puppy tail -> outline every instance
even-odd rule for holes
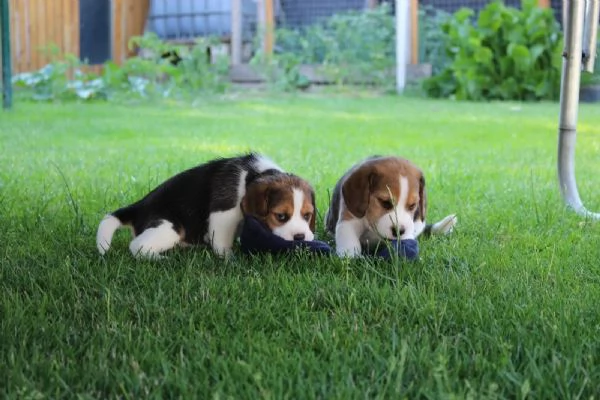
[[[458,220],[455,214],[452,214],[435,223],[426,225],[423,231],[423,235],[428,236],[434,234],[446,234],[451,233],[456,224],[457,224]]]
[[[102,220],[99,225],[97,232],[96,242],[97,248],[101,255],[103,255],[107,252],[110,247],[114,233],[118,229],[123,225],[122,221],[113,214],[107,214]]]
[[[123,225],[131,225],[137,214],[137,209],[135,204],[120,209],[112,213],[105,216],[100,223],[97,232],[96,242],[98,250],[102,256],[107,252],[110,247],[114,233]]]

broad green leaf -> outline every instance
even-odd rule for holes
[[[511,43],[508,47],[507,52],[509,57],[511,57],[517,66],[521,69],[525,69],[531,67],[531,55],[529,49],[523,45]]]
[[[479,47],[476,51],[474,57],[475,61],[482,64],[486,64],[490,63],[493,57],[493,53],[492,52],[489,48],[485,47]]]
[[[474,10],[470,8],[463,7],[456,11],[453,16],[456,21],[461,23],[469,20],[474,14]]]
[[[530,52],[532,63],[535,63],[540,56],[545,51],[545,47],[543,45],[539,44],[538,44],[531,47]]]

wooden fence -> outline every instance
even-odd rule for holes
[[[149,7],[149,0],[113,0],[112,39],[112,58],[115,62],[119,63],[123,62],[126,58],[132,54],[128,47],[129,38],[143,34]]]
[[[80,17],[79,0],[10,0],[11,47],[13,67],[13,73],[37,70],[45,65],[51,60],[46,50],[52,45],[57,46],[61,54],[70,53],[80,58]],[[130,38],[143,33],[150,0],[111,0],[111,58],[117,62],[121,62],[129,55],[128,44]]]

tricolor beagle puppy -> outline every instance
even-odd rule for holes
[[[373,156],[355,165],[336,183],[331,200],[330,207],[325,217],[327,231],[334,235],[338,256],[359,256],[363,249],[377,246],[381,240],[404,239],[414,239],[423,232],[440,233],[449,233],[457,222],[456,215],[450,215],[434,225],[426,225],[427,199],[424,176],[421,170],[407,160],[396,157],[385,157]]]
[[[294,175],[288,174],[270,160],[260,155],[250,154],[245,156],[217,159],[180,173],[167,180],[137,202],[106,215],[100,224],[97,233],[97,248],[102,255],[109,249],[115,231],[125,224],[132,229],[134,237],[129,247],[134,256],[158,257],[160,253],[179,245],[209,244],[217,255],[230,256],[235,239],[239,236],[244,212],[259,218],[277,235],[287,240],[314,240],[315,204],[314,193],[309,183]]]

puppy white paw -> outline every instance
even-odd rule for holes
[[[233,256],[233,250],[231,247],[219,246],[215,246],[214,243],[212,247],[214,252],[218,257],[219,257],[223,259],[228,260],[232,258]]]
[[[141,259],[148,260],[157,261],[166,259],[167,257],[160,254],[151,249],[147,249],[142,247],[136,250],[130,248],[133,255],[136,259],[143,260]]]
[[[431,230],[432,234],[448,234],[452,232],[458,221],[456,214],[452,214],[447,216],[441,220],[433,224]]]
[[[360,256],[361,254],[361,248],[347,248],[339,247],[336,249],[336,253],[339,257],[344,258],[355,258]]]

